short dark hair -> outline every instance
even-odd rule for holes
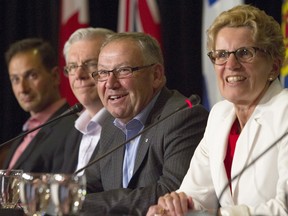
[[[42,63],[44,67],[50,70],[51,69],[58,65],[58,56],[57,56],[55,51],[49,42],[44,40],[40,38],[27,38],[16,42],[10,45],[9,49],[7,50],[5,54],[6,63],[8,66],[10,62],[13,57],[14,56],[19,53],[25,52],[36,49],[38,51],[39,55],[42,60]]]

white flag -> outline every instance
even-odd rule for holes
[[[203,97],[203,103],[205,107],[209,109],[216,103],[222,99],[222,98],[218,89],[216,77],[213,66],[210,60],[207,55],[206,38],[206,31],[212,23],[215,18],[223,11],[227,10],[237,5],[245,3],[243,0],[203,0],[203,15],[202,36],[203,40],[202,41],[202,69],[204,78],[205,86],[205,94]]]

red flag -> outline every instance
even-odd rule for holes
[[[64,44],[68,39],[72,33],[76,30],[80,28],[87,27],[89,23],[88,8],[88,0],[61,0],[61,7],[60,13],[61,23],[59,31],[59,65],[62,70],[65,65],[65,60],[63,54],[63,50]],[[61,79],[60,90],[63,97],[65,97],[70,105],[74,105],[77,101],[71,90],[68,79],[64,76],[63,69],[61,75]]]
[[[155,0],[119,0],[118,23],[118,32],[129,32],[127,31],[135,32],[144,32],[151,35],[158,40],[161,45],[160,22],[160,15],[158,6]]]

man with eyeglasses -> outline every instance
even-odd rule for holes
[[[75,126],[72,130],[69,137],[66,141],[65,148],[65,157],[61,172],[72,173],[84,167],[89,161],[95,149],[100,137],[101,130],[101,126],[111,114],[104,108],[102,103],[98,95],[96,84],[91,75],[95,71],[97,70],[98,57],[101,45],[107,37],[114,33],[113,31],[103,28],[95,28],[89,27],[76,30],[65,43],[63,53],[65,57],[66,63],[64,70],[65,75],[67,76],[73,93],[80,103],[85,107],[85,111],[81,113],[79,117],[75,122]],[[83,171],[78,173],[78,175],[82,175]]]
[[[187,109],[181,110],[129,142],[119,148],[118,146],[136,135],[146,128],[170,114],[185,103],[185,97],[175,90],[169,90],[166,86],[163,57],[159,44],[155,39],[145,33],[119,33],[111,36],[103,44],[100,51],[97,69],[92,75],[96,82],[99,96],[106,109],[113,115],[114,119],[104,122],[97,152],[94,158],[99,158],[107,152],[116,147],[117,149],[86,169],[87,185],[87,193],[81,215],[144,215],[151,204],[156,202],[158,197],[175,189],[179,186],[189,165],[190,160],[197,145],[202,138],[206,123],[208,112],[200,105]]]

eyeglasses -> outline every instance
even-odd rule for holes
[[[267,51],[257,47],[242,47],[234,51],[220,50],[218,50],[212,51],[207,54],[213,64],[217,65],[221,65],[225,64],[228,60],[229,56],[233,53],[238,61],[244,63],[251,62],[254,57],[255,57],[256,53],[256,51],[267,52]]]
[[[64,67],[64,71],[66,75],[75,75],[76,72],[79,67],[83,69],[85,71],[89,73],[91,73],[96,70],[97,70],[97,63],[95,62],[85,62],[80,65],[75,64],[71,64]]]
[[[128,78],[132,76],[133,72],[141,70],[145,68],[151,67],[152,66],[156,64],[154,63],[152,64],[151,64],[143,66],[132,67],[126,66],[128,67],[122,67],[116,68],[112,70],[100,70],[92,72],[91,74],[95,81],[102,82],[107,81],[109,77],[110,73],[114,73],[113,74],[117,79],[121,79]]]

